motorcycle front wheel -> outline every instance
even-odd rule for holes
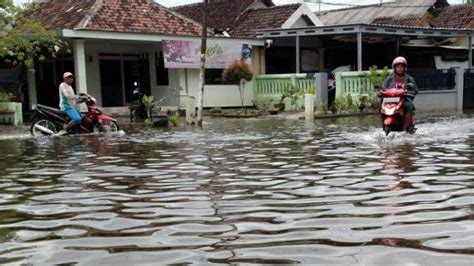
[[[116,122],[112,121],[105,121],[101,127],[98,123],[94,125],[93,130],[94,133],[98,133],[102,132],[105,133],[115,133],[119,131],[119,127]]]
[[[389,135],[391,131],[391,127],[387,125],[386,126],[385,124],[383,129],[387,137]]]
[[[54,123],[46,119],[40,119],[35,121],[32,125],[30,129],[32,136],[36,137],[45,136],[49,136],[53,135],[57,133],[57,129]]]

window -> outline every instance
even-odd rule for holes
[[[227,85],[232,84],[222,79],[222,74],[224,70],[225,69],[206,69],[205,82],[206,85]]]
[[[168,86],[169,84],[169,72],[167,68],[165,68],[164,61],[163,53],[161,51],[159,54],[155,52],[156,79],[156,85],[161,86]]]

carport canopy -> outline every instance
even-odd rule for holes
[[[371,24],[350,24],[346,25],[324,26],[318,26],[299,28],[275,29],[258,31],[257,38],[270,39],[294,37],[296,48],[296,64],[297,73],[300,73],[300,37],[316,36],[357,35],[357,59],[358,71],[362,71],[363,62],[362,57],[363,35],[375,35],[395,37],[430,38],[468,38],[468,66],[472,69],[472,47],[473,43],[474,29],[444,28],[418,27],[411,27]]]

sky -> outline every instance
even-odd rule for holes
[[[334,3],[338,5],[321,5],[321,9],[324,10],[338,8],[343,8],[342,4],[369,4],[380,3],[380,0],[322,0],[325,2]],[[157,2],[165,6],[170,7],[179,5],[183,5],[198,2],[202,2],[202,0],[154,0]],[[298,2],[295,0],[273,0],[277,5],[288,4]],[[453,5],[455,4],[459,4],[463,3],[463,0],[449,0],[449,3]],[[319,8],[319,4],[308,4],[316,12]],[[28,2],[28,0],[13,0],[17,3],[23,3]],[[384,0],[382,1],[388,1]]]

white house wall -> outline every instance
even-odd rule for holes
[[[85,46],[86,52],[87,79],[88,93],[92,95],[97,99],[99,104],[102,104],[101,78],[100,73],[100,67],[99,54],[117,54],[124,53],[133,54],[148,53],[149,57],[150,73],[150,83],[152,91],[160,89],[156,85],[156,79],[154,63],[154,52],[159,50],[160,48],[159,44],[115,44],[104,42],[86,42]],[[88,61],[91,56],[92,58],[92,62]]]
[[[89,94],[93,95],[101,106],[102,104],[102,96],[100,70],[99,54],[118,54],[122,53],[135,54],[148,53],[149,57],[151,94],[158,100],[172,93],[174,88],[182,88],[181,95],[186,95],[186,89],[190,96],[197,98],[199,90],[199,69],[169,69],[169,86],[156,86],[156,75],[154,58],[155,54],[161,50],[161,43],[152,43],[142,44],[130,43],[115,44],[103,41],[87,42],[85,44],[86,58],[87,89]],[[240,101],[240,97],[237,86],[233,85],[205,85],[204,107],[236,107],[241,105]],[[251,106],[253,98],[253,83],[249,82],[245,87],[244,98],[244,105]],[[252,56],[253,68],[255,73],[259,73],[260,69],[259,52],[261,50],[254,47]],[[183,97],[177,96],[167,98],[162,104],[166,106],[178,106]],[[91,56],[92,62],[88,61]]]
[[[237,107],[241,106],[240,94],[237,85],[206,85],[204,93],[204,107]],[[189,95],[195,98],[197,103],[199,91],[199,69],[188,69],[188,89]],[[253,94],[253,82],[248,82],[245,87],[244,92],[244,106],[252,106]],[[252,61],[254,73],[260,72],[260,66],[259,55],[260,49],[253,48]],[[184,70],[180,69],[178,70],[173,70],[172,72],[179,73],[181,85],[185,83],[182,77],[184,77]],[[185,95],[185,90],[181,93]]]

